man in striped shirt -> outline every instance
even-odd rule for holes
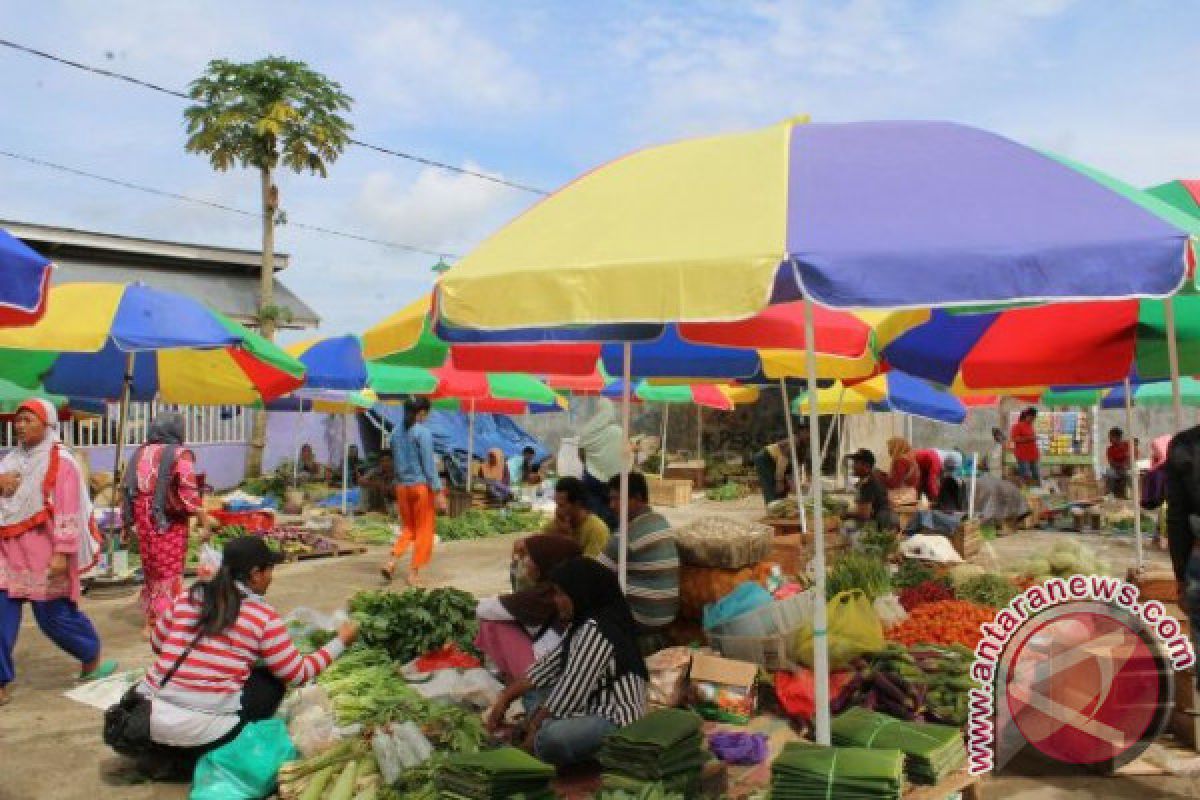
[[[641,635],[658,634],[675,620],[679,606],[679,579],[680,565],[676,540],[665,517],[653,510],[649,504],[648,484],[643,473],[630,473],[629,478],[629,510],[626,596]],[[615,572],[618,568],[620,534],[614,533],[598,560]],[[620,494],[620,475],[609,480],[610,503],[614,511],[619,514]]]

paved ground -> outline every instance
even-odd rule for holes
[[[0,800],[94,800],[98,797],[131,800],[186,797],[186,787],[132,784],[122,761],[111,754],[100,740],[100,712],[61,697],[72,684],[74,666],[39,633],[28,614],[15,655],[19,673],[12,704],[0,710]],[[357,589],[378,586],[379,551],[365,556],[291,564],[279,569],[269,597],[283,613],[299,605],[333,610]],[[1098,796],[1136,798],[1200,796],[1200,784],[1184,779],[1122,777],[1090,780],[1008,780],[991,782],[988,796],[1055,800]],[[512,536],[482,541],[451,543],[439,548],[427,575],[430,584],[454,585],[478,594],[496,593],[505,587]],[[146,665],[149,650],[139,637],[140,620],[132,596],[87,598],[84,606],[99,628],[108,652],[127,667]],[[1029,533],[1006,538],[994,544],[996,563],[1004,563],[1041,547],[1051,534]],[[1111,551],[1107,557],[1116,565],[1131,558],[1129,545],[1089,537]],[[715,511],[712,505],[702,504],[670,514],[679,519]],[[734,512],[739,516],[754,516],[756,509],[745,505]],[[1163,553],[1151,556],[1166,563]]]

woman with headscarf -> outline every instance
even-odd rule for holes
[[[884,478],[884,482],[889,490],[906,489],[919,489],[921,482],[921,472],[916,460],[910,443],[903,437],[893,437],[886,442],[887,450],[890,460],[890,467]]]
[[[146,442],[130,457],[123,480],[124,521],[136,533],[144,579],[139,601],[146,621],[142,635],[149,637],[159,616],[168,610],[178,594],[182,591],[189,532],[189,519],[195,515],[206,529],[208,524],[195,471],[195,458],[192,451],[184,447],[185,422],[181,413],[169,412],[160,414],[151,423]]]
[[[611,401],[603,397],[598,399],[597,411],[582,428],[579,435],[580,454],[584,464],[583,480],[589,492],[589,508],[613,530],[617,530],[617,520],[609,507],[608,498],[608,482],[612,476],[620,474],[628,460],[622,427],[618,424],[615,409]]]
[[[0,460],[0,706],[10,701],[9,686],[15,678],[13,655],[25,602],[31,605],[38,626],[54,643],[81,663],[81,679],[88,680],[109,676],[116,668],[115,661],[100,661],[101,644],[92,622],[78,608],[81,592],[80,575],[92,567],[100,550],[100,537],[91,519],[91,503],[77,463],[58,438],[58,414],[51,403],[35,397],[20,404],[14,422],[19,444]]]
[[[482,598],[476,607],[480,630],[474,644],[499,668],[506,681],[515,680],[525,673],[532,664],[557,646],[565,626],[559,616],[548,577],[557,566],[583,554],[576,540],[561,535],[539,534],[520,541],[514,549],[516,585],[531,587],[498,597]]]
[[[919,479],[917,488],[918,494],[927,497],[931,505],[935,506],[938,502],[940,494],[944,464],[942,453],[938,450],[930,448],[913,451],[912,457],[918,467]]]
[[[544,761],[560,767],[586,761],[594,757],[606,735],[619,728],[630,724],[645,715],[648,672],[635,640],[636,626],[614,572],[587,557],[566,561],[549,575],[559,615],[570,623],[558,647],[537,661],[522,679],[505,688],[485,719],[490,730],[498,730],[511,703],[521,696],[527,714],[524,747]]]
[[[511,495],[509,473],[507,463],[502,450],[498,448],[493,448],[488,451],[485,461],[480,465],[480,475],[488,495],[492,499],[499,502],[507,502]]]

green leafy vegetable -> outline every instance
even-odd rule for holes
[[[362,591],[352,597],[348,606],[352,615],[360,624],[360,638],[366,646],[383,648],[395,660],[403,663],[452,643],[464,651],[472,653],[477,627],[475,614],[476,600],[470,593],[451,588],[432,589],[410,588],[401,593],[381,591]]]
[[[443,541],[452,541],[484,538],[506,534],[538,531],[545,525],[546,517],[541,513],[525,511],[471,509],[456,517],[438,517],[437,522],[437,535]]]
[[[835,563],[826,580],[826,598],[831,599],[840,592],[853,589],[861,589],[872,601],[890,592],[892,585],[886,564],[878,558],[865,552],[852,552],[843,556]]]

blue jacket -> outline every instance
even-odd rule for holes
[[[434,459],[434,451],[432,433],[422,423],[416,423],[406,431],[401,425],[395,429],[391,437],[391,446],[395,467],[396,484],[405,486],[428,485],[434,493],[442,491],[442,483]]]

